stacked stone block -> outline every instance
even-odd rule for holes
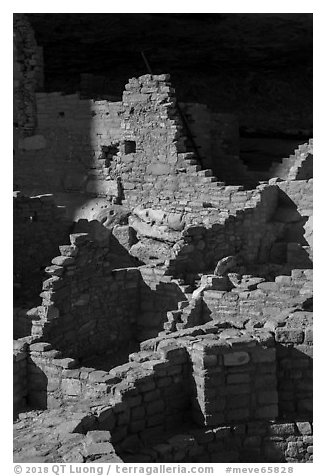
[[[265,279],[246,275],[238,283],[232,284],[232,289],[223,291],[210,290],[204,291],[203,295],[204,309],[203,321],[206,322],[212,320],[221,322],[226,321],[236,323],[242,323],[248,327],[261,327],[265,326],[273,329],[277,321],[281,321],[287,318],[288,314],[295,309],[302,309],[302,307],[312,293],[312,275],[311,270],[302,270],[302,279],[296,279],[298,270],[293,270],[291,275],[284,275],[276,276],[275,281],[266,281]],[[230,278],[234,280],[234,276],[230,273]],[[310,289],[307,287],[310,282]]]

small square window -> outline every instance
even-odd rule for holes
[[[124,141],[124,152],[126,155],[131,153],[135,153],[136,151],[136,143],[135,141],[131,141],[127,140],[129,141]]]

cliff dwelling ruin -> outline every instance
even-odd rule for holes
[[[93,73],[82,74],[78,89],[67,91],[46,87],[47,56],[52,53],[36,41],[40,14],[14,14],[14,341],[13,360],[14,382],[14,462],[132,463],[312,462],[312,173],[313,139],[299,141],[293,152],[256,168],[242,160],[239,150],[239,128],[237,114],[176,96],[172,74],[138,74],[128,80],[120,97],[110,97],[110,81]]]

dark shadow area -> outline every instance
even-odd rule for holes
[[[313,361],[312,357],[300,351],[296,348],[289,345],[288,346],[277,344],[276,348],[277,354],[277,375],[279,402],[279,417],[286,419],[297,419],[305,421],[312,421],[313,415]]]
[[[23,401],[19,402],[19,406],[14,404],[14,422],[17,418],[19,413],[28,411],[33,410],[47,410],[47,401],[48,397],[47,393],[48,389],[48,378],[40,367],[37,366],[30,357],[28,357],[27,372],[27,394]]]
[[[14,307],[23,307],[27,309],[36,305],[39,300],[39,295],[42,290],[42,282],[49,277],[44,272],[45,268],[51,265],[51,260],[56,256],[60,254],[59,249],[59,245],[64,245],[69,243],[69,235],[72,231],[73,225],[66,221],[60,222],[59,218],[52,220],[43,216],[40,221],[34,220],[19,213],[16,215],[14,210],[14,221],[13,234],[14,238],[13,249],[13,270],[14,274],[13,293],[13,301]]]
[[[301,215],[296,204],[293,201],[283,190],[279,189],[279,198],[278,207],[270,221],[281,224],[283,227],[282,237],[276,240],[270,251],[270,261],[277,264],[287,264],[289,269],[302,268],[306,268],[311,269],[313,265],[312,260],[310,256],[311,252],[310,248],[311,244],[306,240],[307,231],[304,225],[309,221],[309,216],[305,216]]]
[[[299,145],[309,141],[310,136],[288,137],[282,138],[279,133],[279,137],[254,137],[242,135],[240,129],[240,139],[239,143],[241,160],[247,165],[250,171],[255,171],[260,180],[268,180],[271,178],[268,173],[273,163],[281,162],[284,157],[289,157],[298,146]]]
[[[146,71],[140,52],[144,50],[155,75],[170,71],[181,94],[180,101],[210,104],[214,111],[236,113],[240,119],[240,125],[247,134],[267,134],[271,137],[285,134],[290,137],[312,128],[312,14],[306,14],[100,14],[47,14],[36,13],[27,15],[35,31],[37,41],[45,49],[45,91],[73,91],[86,89],[85,73],[94,76],[93,85],[86,88],[91,97],[121,96],[122,89],[128,77],[143,75]],[[80,88],[80,75],[82,75],[83,88]]]

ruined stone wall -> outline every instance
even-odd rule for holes
[[[32,197],[26,197],[18,192],[14,192],[13,217],[14,233],[13,254],[14,262],[13,266],[14,272],[14,281],[15,299],[21,302],[26,302],[33,303],[33,301],[40,291],[43,271],[49,262],[51,258],[57,254],[59,248],[59,244],[67,243],[69,239],[69,231],[71,224],[65,217],[65,209],[55,205],[52,195],[43,195]]]
[[[254,327],[258,324],[272,328],[276,325],[278,319],[283,320],[287,318],[287,315],[297,307],[301,307],[308,297],[305,292],[309,293],[308,284],[311,292],[312,284],[312,274],[311,270],[305,270],[300,279],[297,278],[298,270],[293,270],[292,275],[288,276],[284,275],[276,276],[275,281],[268,282],[261,278],[245,278],[229,291],[208,290],[203,292],[203,320],[206,322],[210,320],[214,320],[221,321],[225,320],[236,323],[244,322],[248,326]]]
[[[54,350],[50,343],[30,343],[28,353],[28,402],[41,408],[53,408],[59,403],[71,401],[81,397],[88,398],[95,398],[109,393],[113,398],[107,400],[111,407],[111,411],[99,407],[99,418],[103,420],[102,429],[109,429],[113,434],[113,438],[118,441],[124,437],[120,434],[128,429],[132,433],[138,433],[149,428],[158,433],[175,426],[175,420],[178,414],[180,423],[185,416],[189,419],[191,409],[193,420],[203,426],[212,426],[239,420],[246,421],[252,417],[259,420],[277,417],[277,392],[265,391],[266,384],[275,388],[275,350],[273,346],[273,340],[268,332],[256,332],[253,338],[247,333],[224,330],[217,335],[208,333],[195,339],[185,335],[182,341],[174,338],[160,340],[157,351],[143,351],[130,355],[130,362],[107,372],[89,368],[78,367],[78,362],[71,358],[64,358],[61,352]],[[114,413],[122,413],[120,420],[111,419]]]
[[[220,293],[216,291],[206,291],[203,297],[205,308],[206,319],[212,319],[222,323],[226,321],[239,325],[246,323],[246,327],[250,328],[263,326],[275,333],[277,366],[278,393],[279,399],[279,415],[283,417],[306,416],[311,417],[312,407],[312,347],[313,343],[312,330],[312,312],[300,310],[298,299],[294,299],[284,290],[289,298],[285,300],[286,296],[277,296],[277,292],[264,296],[258,296],[256,291],[242,293],[244,298],[234,293]],[[219,295],[220,299],[213,299],[213,295]],[[301,296],[303,302],[305,297]],[[289,277],[284,275],[284,279]]]
[[[203,224],[200,223],[200,218],[195,221],[196,214],[194,208],[189,215],[193,221],[193,225],[185,229],[180,240],[174,247],[175,257],[170,260],[169,268],[176,276],[188,271],[193,272],[201,272],[212,269],[220,258],[230,255],[238,255],[244,263],[261,262],[267,262],[271,245],[278,235],[278,229],[269,223],[277,202],[277,188],[270,186],[261,186],[254,191],[235,192],[232,197],[225,195],[225,200],[231,200],[228,205],[230,208],[223,211],[219,209],[207,209],[203,207],[200,214]]]
[[[43,282],[42,305],[35,309],[35,316],[33,321],[32,334],[49,342],[70,357],[84,357],[107,351],[113,353],[133,337],[139,305],[139,271],[133,268],[113,270],[110,260],[110,251],[108,245],[100,246],[90,239],[89,235],[82,233],[70,235],[71,245],[60,246],[61,255],[52,259],[52,265],[46,268],[46,273],[51,276]]]
[[[139,201],[162,205],[178,201],[181,194],[183,200],[205,201],[208,194],[213,201],[218,183],[211,170],[203,170],[193,152],[187,152],[187,146],[191,151],[191,144],[187,145],[187,138],[176,105],[175,92],[170,83],[168,75],[146,75],[130,80],[123,95],[123,104],[124,108],[122,125],[123,131],[123,138],[128,148],[122,151],[116,162],[116,168],[121,177],[125,200],[132,204]],[[199,133],[202,143],[207,138]]]
[[[313,177],[313,141],[311,138],[308,143],[302,144],[298,147],[290,157],[284,158],[281,163],[273,163],[268,173],[269,177],[278,177],[284,180],[307,180]]]
[[[79,367],[77,360],[65,357],[48,343],[42,342],[32,343],[25,349],[28,356],[28,385],[27,402],[39,408],[56,408],[60,405],[75,403],[75,411],[80,409],[71,431],[78,425],[78,432],[94,434],[93,442],[110,441],[114,446],[107,458],[111,458],[114,453],[119,454],[124,462],[221,462],[230,461],[303,462],[312,459],[312,429],[310,417],[274,421],[279,410],[280,373],[276,366],[279,352],[277,346],[284,345],[285,328],[279,327],[281,331],[275,341],[271,331],[258,329],[247,331],[207,324],[202,326],[159,337],[142,343],[142,351],[130,355],[128,363],[112,369],[108,372],[91,368]],[[105,447],[80,447],[78,439],[77,447],[83,454],[86,449],[97,454],[106,454]],[[182,435],[166,436],[177,425],[184,425]],[[191,424],[191,417],[206,428],[201,429]],[[288,379],[295,379],[293,374]]]

